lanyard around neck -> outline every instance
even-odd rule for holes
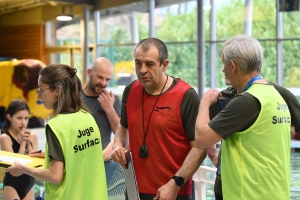
[[[162,94],[165,87],[168,81],[168,76],[166,73],[167,79],[166,77],[166,81],[154,105],[150,114],[147,125],[146,130],[144,128],[144,98],[145,88],[143,88],[142,104],[142,115],[143,125],[143,129],[144,135],[143,144],[145,144],[145,142],[146,138],[149,125],[152,114],[159,99],[161,95]]]
[[[253,77],[247,84],[243,91],[244,92],[248,90],[253,83],[254,81],[259,80],[264,78],[260,75]]]

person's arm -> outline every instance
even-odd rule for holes
[[[29,175],[50,183],[57,184],[58,184],[62,181],[64,173],[64,159],[62,149],[58,140],[56,136],[48,124],[45,129],[45,130],[48,146],[50,160],[50,164],[49,169],[45,169],[43,170],[26,167],[26,166],[18,162],[15,162],[15,164],[7,169],[7,170],[11,175],[15,176],[19,176],[25,173]],[[37,153],[36,157],[44,157],[46,153],[42,152],[38,154]],[[33,152],[29,155],[32,156]],[[35,152],[37,151],[32,151]]]
[[[98,99],[97,99],[100,105],[105,112],[108,118],[111,128],[114,134],[116,131],[117,127],[119,123],[120,118],[117,113],[115,109],[114,110],[114,105],[115,101],[119,101],[115,103],[117,104],[116,105],[120,103],[120,100],[115,98],[115,97],[111,90],[111,92],[109,92],[105,89],[103,89],[103,92],[99,95]]]
[[[10,138],[7,134],[1,134],[0,138],[0,142],[1,150],[9,152],[14,152],[12,146],[12,142]],[[23,153],[24,155],[24,150]],[[25,151],[25,148],[24,149]]]
[[[119,163],[125,170],[127,162],[126,160],[125,153],[127,150],[128,145],[129,147],[128,140],[128,131],[127,127],[128,127],[127,119],[127,115],[126,104],[130,90],[134,82],[133,80],[133,82],[126,86],[123,93],[122,97],[121,114],[120,122],[116,131],[114,138],[113,152],[111,156],[112,160]]]
[[[219,152],[216,148],[216,145],[214,145],[210,147],[207,149],[207,154],[210,159],[215,167],[218,167],[218,160]]]
[[[220,112],[209,122],[208,112],[207,112],[209,104],[206,98],[211,98],[205,95],[210,95],[211,90],[208,90],[209,93],[205,93],[200,103],[198,115],[195,128],[196,128],[196,139],[198,147],[209,147],[215,144],[222,139],[226,140],[227,138],[231,136],[237,132],[243,131],[249,128],[256,120],[259,114],[261,109],[261,105],[258,99],[248,93],[244,93],[240,95],[238,95],[228,103],[226,107]],[[215,103],[215,100],[210,101]],[[250,106],[244,106],[246,105],[252,105]]]
[[[9,152],[13,152],[14,154],[14,151],[12,147],[12,141],[10,137],[6,134],[2,134],[0,137],[0,140],[1,150]],[[22,154],[24,154],[27,145],[27,141],[31,141],[29,140],[30,136],[30,133],[25,133],[22,129],[23,133],[21,133],[21,140],[19,149],[17,153]]]
[[[103,152],[103,160],[105,161],[109,161],[111,159],[112,151],[113,151],[112,149],[114,142],[113,140],[112,140],[103,151],[102,154]]]
[[[195,136],[198,147],[202,148],[206,148],[210,147],[218,142],[222,140],[222,138],[212,129],[208,126],[208,122],[210,121],[209,114],[209,109],[211,105],[217,102],[217,98],[222,95],[218,92],[218,91],[214,89],[210,89],[204,94],[202,98],[199,106],[198,115],[196,121],[195,132]]]
[[[64,164],[63,162],[53,159],[54,160],[50,161],[50,165],[49,169],[40,170],[38,169],[28,167],[18,162],[15,162],[15,164],[7,169],[7,173],[8,172],[13,176],[19,176],[23,174],[27,174],[34,177],[47,182],[54,184],[60,184],[63,178]]]
[[[205,158],[206,156],[206,149],[202,148],[197,148],[196,142],[192,141],[191,143],[190,141],[191,149],[188,154],[179,170],[176,172],[175,176],[182,176],[185,181],[185,182],[189,180],[197,170]],[[176,199],[177,194],[180,189],[180,187],[176,185],[175,180],[170,178],[169,182],[164,185],[158,189],[156,196],[154,199],[164,200],[171,199]]]
[[[28,143],[27,141],[26,147],[28,152],[33,152],[31,151],[37,150],[38,146],[38,138],[36,134],[31,132],[30,137],[30,139]]]
[[[119,124],[116,132],[114,137],[113,152],[111,156],[111,157],[114,161],[119,163],[125,170],[127,162],[126,160],[125,153],[127,149],[125,148],[127,144],[126,145],[127,139],[127,128],[126,128],[120,124]]]
[[[196,119],[198,112],[197,112],[199,105],[199,98],[197,94],[194,89],[189,89],[185,94],[182,101],[180,109],[180,113],[182,121],[183,126],[187,136],[187,138],[190,142],[190,150],[181,166],[178,170],[174,175],[183,177],[184,181],[188,181],[197,170],[205,158],[206,156],[206,148],[198,148],[195,141],[195,125]],[[174,179],[170,179],[167,183],[159,188],[156,195],[155,199],[166,200],[172,199],[176,199],[177,194],[180,189],[176,184]]]
[[[21,138],[19,152],[17,153],[22,154],[24,154],[26,149],[31,148],[32,148],[31,135],[31,131],[28,129],[23,127],[21,131],[20,130]]]

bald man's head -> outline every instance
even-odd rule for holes
[[[107,87],[113,75],[113,65],[110,60],[104,57],[100,57],[95,60],[91,66],[87,71],[87,74],[89,78],[86,85],[83,88],[86,95],[99,95],[102,91],[104,89]]]
[[[98,58],[92,63],[91,68],[93,71],[98,69],[99,68],[105,68],[113,70],[113,65],[110,60],[104,57],[100,57]]]

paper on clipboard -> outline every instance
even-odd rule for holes
[[[4,151],[0,150],[0,168],[7,168],[15,164],[13,163],[16,161],[17,161],[28,167],[43,169],[44,167],[44,160],[43,158],[29,157],[31,156],[16,153]]]
[[[127,162],[127,169],[124,169],[125,184],[126,186],[128,198],[130,200],[140,200],[138,189],[137,185],[136,178],[133,165],[131,152],[127,150],[125,153],[126,158]]]
[[[31,160],[23,158],[18,158],[4,155],[0,155],[0,161],[10,163],[13,165],[15,161],[17,161],[23,164],[24,165],[25,165],[31,162]]]

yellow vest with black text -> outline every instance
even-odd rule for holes
[[[261,110],[254,124],[244,131],[235,133],[227,139],[222,142],[222,155],[221,159],[222,167],[222,187],[224,200],[285,200],[290,199],[290,135],[291,117],[286,103],[273,86],[260,84],[254,84],[246,91],[258,99],[261,105]]]
[[[45,199],[50,200],[61,200],[65,199],[76,200],[81,200],[85,199],[90,200],[107,200],[108,198],[104,164],[102,152],[101,136],[100,135],[99,129],[92,115],[87,112],[79,111],[79,112],[68,114],[60,114],[51,119],[48,124],[55,134],[59,141],[63,151],[65,161],[63,179],[58,185],[45,182]],[[50,162],[48,152],[48,146],[46,142],[45,163],[45,168],[49,168]]]

